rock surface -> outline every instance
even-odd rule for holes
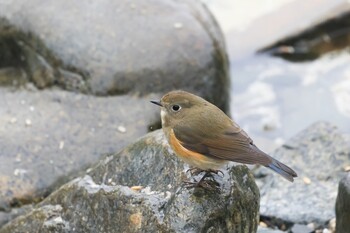
[[[185,172],[188,168],[170,150],[164,138],[163,134],[160,130],[149,134],[117,154],[108,156],[92,168],[88,170],[87,174],[64,185],[38,205],[28,214],[17,218],[0,229],[0,233],[33,231],[48,232],[171,232],[256,232],[258,224],[259,192],[252,176],[246,166],[240,165],[234,167],[230,166],[223,170],[224,176],[215,176],[219,189],[209,191],[201,188],[189,189],[183,186],[183,181],[189,179],[189,174]]]
[[[327,123],[320,122],[311,126],[297,135],[286,143],[271,156],[275,157],[297,171],[298,177],[294,183],[289,183],[279,177],[263,168],[254,173],[258,176],[266,176],[257,180],[258,185],[261,193],[260,211],[261,215],[268,216],[272,216],[287,221],[295,223],[306,223],[315,222],[323,225],[335,216],[334,212],[334,208],[337,192],[337,183],[344,174],[345,166],[350,165],[350,139],[344,135],[334,126]]]
[[[340,181],[338,189],[338,194],[336,202],[336,232],[339,233],[345,233],[349,232],[350,226],[350,173],[349,173]]]
[[[228,62],[223,37],[217,23],[204,5],[198,1],[184,0],[180,1],[138,0],[132,2],[126,1],[100,0],[98,4],[87,1],[53,1],[48,3],[44,0],[0,0],[0,30],[0,48],[2,52],[0,66],[18,78],[20,84],[25,78],[39,88],[49,87],[54,85],[65,89],[100,95],[110,95],[126,93],[136,93],[165,92],[175,89],[185,89],[201,95],[225,110],[229,110],[227,101],[229,85]]]
[[[105,0],[95,3],[87,1],[72,2],[68,0],[47,2],[43,0],[0,0],[0,86],[0,99],[3,104],[0,110],[0,119],[3,123],[0,128],[0,225],[26,210],[22,205],[36,203],[62,184],[74,177],[86,167],[100,159],[104,154],[118,151],[123,147],[153,129],[159,127],[159,110],[150,104],[148,100],[159,99],[165,91],[176,89],[185,89],[199,94],[228,112],[228,90],[229,86],[228,63],[224,42],[220,29],[206,7],[199,2],[186,0],[179,1],[139,0],[133,2]]]
[[[89,96],[56,90],[36,92],[23,91],[19,92],[10,92],[2,90],[0,95],[3,105],[0,111],[0,120],[4,123],[0,125],[0,145],[1,149],[0,178],[0,210],[9,212],[11,207],[20,206],[24,204],[38,201],[52,191],[55,186],[67,181],[76,172],[99,160],[101,155],[118,151],[137,138],[142,136],[148,132],[151,125],[155,125],[159,117],[158,109],[149,103],[149,99],[157,99],[160,95],[149,95],[143,98],[128,96],[120,96],[105,98]]]

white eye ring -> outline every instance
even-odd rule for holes
[[[177,104],[175,104],[171,106],[172,111],[177,112],[181,110],[181,106]]]

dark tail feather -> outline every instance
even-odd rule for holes
[[[277,160],[272,158],[273,159],[271,163],[266,166],[267,167],[279,174],[291,182],[295,181],[294,180],[293,178],[298,176],[297,175],[296,172],[284,164],[278,161]]]

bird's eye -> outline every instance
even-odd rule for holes
[[[181,106],[176,104],[174,105],[172,105],[171,109],[175,112],[179,111],[181,108]]]

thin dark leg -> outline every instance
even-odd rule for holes
[[[195,173],[196,172],[198,174],[202,172],[206,172],[205,173],[202,177],[197,183],[196,179],[195,182],[186,181],[184,182],[187,188],[193,188],[200,187],[211,190],[215,190],[217,188],[218,184],[215,180],[213,176],[212,177],[212,173],[219,174],[220,172],[223,176],[225,174],[219,170],[206,170],[208,171],[200,170],[196,169]],[[214,179],[211,182],[205,179],[208,177],[210,177]],[[194,170],[195,168],[194,168],[190,170]]]

